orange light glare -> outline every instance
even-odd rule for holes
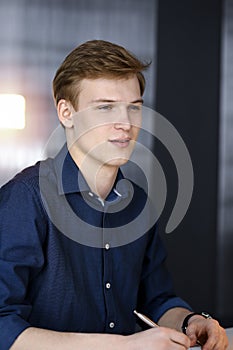
[[[24,129],[25,127],[25,99],[22,95],[16,94],[0,94],[0,129]]]

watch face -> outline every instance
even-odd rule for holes
[[[201,315],[206,318],[209,319],[211,319],[212,318],[209,313],[205,312],[201,312]]]

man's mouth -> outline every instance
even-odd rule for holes
[[[122,148],[127,147],[128,147],[129,144],[131,139],[129,138],[125,138],[127,139],[117,139],[109,140],[111,143],[117,146]]]

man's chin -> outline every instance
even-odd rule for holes
[[[111,166],[115,166],[119,167],[124,165],[125,164],[129,161],[129,158],[118,158],[116,159],[112,159],[107,161],[105,164]]]

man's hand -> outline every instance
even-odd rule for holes
[[[136,333],[132,335],[124,337],[127,343],[125,349],[135,349],[139,350],[143,349],[150,350],[182,350],[188,349],[190,346],[190,341],[188,337],[184,334],[173,329],[162,327],[152,328],[148,330]]]
[[[186,328],[186,333],[189,338],[191,342],[191,347],[197,344],[201,345],[203,350],[225,350],[228,345],[228,341],[227,336],[225,331],[219,324],[215,319],[206,319],[198,315],[194,315],[189,319],[187,330]]]

